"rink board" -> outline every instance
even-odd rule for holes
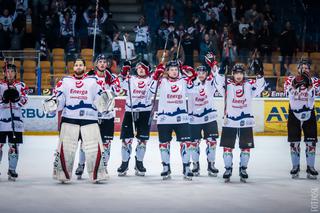
[[[253,111],[256,124],[254,128],[254,131],[259,134],[279,134],[281,135],[286,134],[286,125],[288,113],[288,100],[279,98],[275,99],[267,98],[257,98],[253,100]],[[28,104],[22,109],[22,114],[24,122],[25,130],[27,133],[38,134],[51,134],[57,133],[58,121],[57,116],[53,116],[47,115],[43,112],[42,105],[44,99],[49,98],[46,96],[29,96]],[[121,128],[121,124],[125,109],[125,97],[118,97],[116,100],[116,104],[115,108],[116,112],[115,125],[115,131],[119,132]],[[221,128],[224,106],[222,98],[216,98],[215,106],[216,106],[218,113],[218,120],[219,128],[221,131]],[[317,115],[318,128],[318,132],[320,132],[320,100],[317,98],[315,110]],[[156,113],[155,113],[151,128],[152,133],[157,131],[156,122]]]

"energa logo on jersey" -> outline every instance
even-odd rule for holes
[[[77,88],[81,88],[84,84],[83,81],[76,81],[76,83],[75,83]]]
[[[201,97],[202,96],[205,96],[206,94],[204,88],[202,88],[199,93]]]
[[[172,85],[171,87],[171,91],[174,93],[178,91],[179,89],[180,88],[176,85]]]
[[[243,89],[240,89],[236,90],[236,97],[240,98],[241,97],[244,95],[244,90]]]
[[[142,89],[143,88],[145,87],[145,82],[143,81],[139,81],[138,84],[138,88]]]

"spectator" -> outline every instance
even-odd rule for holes
[[[214,48],[212,42],[211,43],[209,35],[207,32],[204,36],[204,37],[200,44],[200,49],[199,58],[201,63],[205,64],[205,55],[209,52],[214,52]]]
[[[119,42],[120,32],[116,32],[114,35],[112,43],[112,53],[118,65],[120,62],[121,55]]]
[[[247,63],[248,61],[249,56],[250,52],[255,46],[254,35],[250,32],[249,32],[247,28],[243,28],[241,33],[238,38],[237,45],[238,46],[239,58],[242,63]]]
[[[232,67],[236,61],[237,59],[237,50],[236,46],[233,45],[232,39],[227,39],[224,43],[223,45],[221,61],[221,70],[223,70],[224,71],[226,66]]]
[[[3,29],[3,25],[1,23],[0,26],[0,50],[5,50],[6,48],[6,42],[5,37],[6,37],[5,33]]]
[[[261,60],[264,61],[266,55],[267,59],[267,63],[271,63],[272,51],[273,35],[268,23],[269,22],[265,20],[263,24],[263,27],[258,34],[258,47],[260,52]]]
[[[149,45],[150,41],[149,31],[149,27],[146,24],[145,19],[143,16],[139,18],[139,23],[134,29],[135,34],[136,32],[135,40],[135,44],[136,53],[140,55],[145,59],[147,60],[147,45]]]
[[[182,44],[181,44],[183,48],[185,55],[185,60],[184,64],[187,65],[192,66],[193,68],[194,64],[193,58],[194,46],[194,40],[192,36],[188,33],[185,33],[183,37]]]
[[[169,60],[180,60],[184,65],[185,59],[185,55],[184,50],[181,44],[181,42],[179,45],[179,40],[178,38],[174,38],[173,41],[173,46],[170,48],[169,53]]]
[[[168,23],[173,23],[175,22],[175,18],[176,12],[173,5],[171,5],[168,1],[162,9],[160,13],[160,17],[162,17],[162,21]]]
[[[64,48],[68,44],[70,40],[70,37],[75,37],[75,24],[77,16],[75,12],[70,8],[66,8],[63,12],[59,12],[60,31],[60,42]]]
[[[48,46],[46,40],[45,34],[41,34],[40,39],[40,43],[39,41],[40,45],[39,47],[40,53],[40,59],[43,60],[48,60],[49,58],[49,53]]]
[[[74,61],[75,57],[76,59],[78,55],[78,51],[76,43],[74,37],[70,36],[72,37],[69,37],[69,40],[67,44],[65,49],[66,55],[66,60],[69,61]]]
[[[243,27],[244,28],[248,29],[250,25],[245,21],[245,17],[241,17],[239,25],[239,32],[241,35],[243,31]]]
[[[167,24],[168,23],[162,22],[159,29],[158,28],[157,35],[157,43],[156,48],[157,50],[162,49],[163,49],[164,46],[167,38],[168,38],[169,32]]]
[[[34,48],[35,46],[35,28],[34,26],[35,24],[32,17],[33,17],[32,10],[31,8],[28,8],[26,14],[25,24],[24,28],[23,45],[24,48]]]
[[[287,20],[284,31],[280,34],[279,43],[281,59],[280,73],[282,77],[283,76],[286,74],[286,70],[284,66],[287,60],[287,68],[292,62],[292,57],[297,47],[297,42],[296,35],[295,31],[291,28],[291,23],[288,21]]]
[[[134,45],[130,40],[129,33],[125,32],[124,35],[126,39],[126,47],[124,41],[125,40],[119,40],[119,44],[121,56],[121,59],[120,64],[122,64],[126,59],[128,60],[132,60],[135,56],[135,49]]]
[[[3,14],[4,15],[0,16],[0,22],[3,26],[3,30],[6,32],[11,32],[13,31],[13,27],[12,25],[15,20],[17,16],[17,12],[15,11],[13,15],[9,15],[9,11],[8,9],[4,9]]]
[[[11,35],[11,45],[10,50],[20,50],[22,49],[22,45],[21,45],[24,33],[17,28],[15,27]]]
[[[101,43],[102,39],[101,36],[102,30],[102,26],[105,22],[107,20],[108,16],[105,10],[101,7],[99,8],[98,13],[97,22],[95,25],[95,7],[94,7],[91,5],[84,11],[83,16],[87,24],[88,36],[88,46],[89,48],[93,48],[94,33],[95,35],[96,33],[96,45],[95,49],[96,53],[97,54],[101,53]],[[96,29],[95,27],[96,24]]]

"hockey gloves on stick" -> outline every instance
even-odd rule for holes
[[[10,102],[15,103],[19,101],[20,100],[20,96],[18,91],[17,91],[15,87],[9,87],[8,89],[4,91],[2,100],[4,103],[8,103]]]
[[[163,64],[159,64],[156,68],[156,69],[153,75],[153,79],[155,80],[159,80],[164,72],[165,70],[165,68]]]

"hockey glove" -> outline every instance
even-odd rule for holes
[[[130,73],[131,69],[131,63],[129,61],[125,61],[123,66],[121,70],[121,75],[125,77],[126,75],[127,77],[128,73]]]
[[[8,103],[10,102],[15,103],[19,101],[20,100],[20,96],[18,91],[13,87],[9,87],[9,89],[5,90],[3,94],[3,101],[4,103]]]
[[[153,75],[153,79],[155,80],[159,80],[164,72],[165,70],[165,68],[163,64],[159,64],[156,68],[156,69]]]
[[[206,62],[211,69],[216,65],[218,64],[216,60],[215,59],[215,55],[211,52],[210,52],[206,54],[205,59]]]

